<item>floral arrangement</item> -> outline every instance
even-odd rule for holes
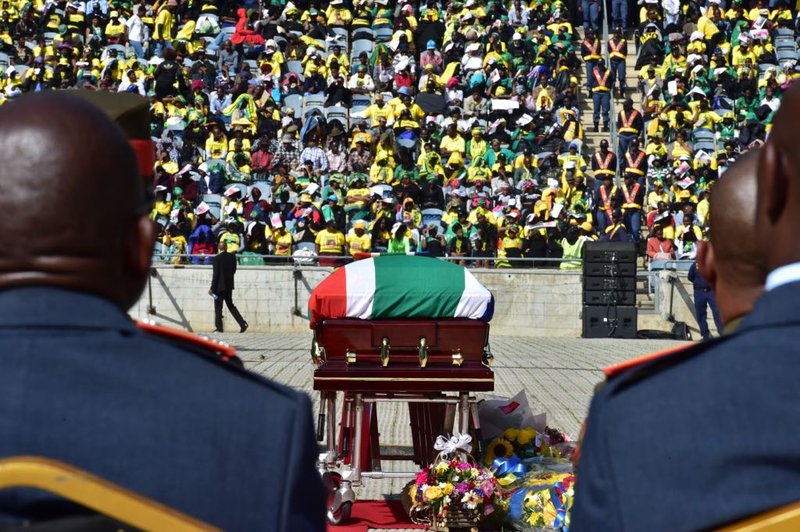
[[[568,530],[570,521],[570,512],[573,502],[575,477],[570,473],[545,472],[532,473],[524,482],[523,486],[514,491],[510,498],[509,517],[518,529],[543,528],[564,531]]]
[[[467,514],[476,522],[481,522],[493,513],[504,514],[507,507],[507,503],[495,476],[487,469],[478,465],[469,453],[471,449],[471,436],[456,434],[448,440],[440,436],[434,447],[440,452],[434,463],[419,472],[410,491],[413,508],[412,519],[429,524],[436,524],[447,520],[449,514],[458,513],[462,515]]]
[[[502,435],[495,438],[488,444],[484,461],[486,465],[492,465],[498,459],[508,459],[515,456],[523,460],[540,456],[561,458],[563,448],[561,444],[569,442],[569,436],[547,426],[541,433],[530,427],[525,428],[507,428]]]

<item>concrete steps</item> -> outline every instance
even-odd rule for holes
[[[586,87],[586,80],[581,78],[581,99],[579,108],[581,113],[581,123],[584,129],[584,142],[583,151],[584,157],[590,157],[599,147],[600,140],[605,139],[610,140],[610,132],[602,132],[594,133],[593,126],[593,107],[591,94]],[[622,98],[618,98],[614,94],[614,106],[618,112],[621,107],[625,97],[629,97],[633,100],[635,108],[641,110],[642,99],[638,87],[638,73],[635,68],[636,58],[636,53],[633,41],[631,38],[628,44],[628,54],[626,62],[626,91]],[[578,40],[583,40],[581,28],[578,32],[580,36]],[[605,50],[605,41],[601,41],[601,46]],[[580,71],[585,76],[585,67]],[[616,116],[612,116],[610,120],[616,120]]]

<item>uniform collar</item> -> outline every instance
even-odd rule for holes
[[[135,326],[131,319],[120,308],[110,301],[95,295],[59,288],[39,286],[40,287],[22,287],[0,291],[0,331],[4,328],[32,326],[37,327],[66,327],[104,329],[135,330]]]
[[[800,281],[800,262],[796,262],[777,268],[768,274],[765,288],[767,292],[783,285],[798,281]]]
[[[800,324],[800,318],[796,313],[797,302],[800,298],[800,278],[779,285],[765,292],[757,302],[755,307],[751,313],[745,317],[737,328],[736,332],[757,328]]]

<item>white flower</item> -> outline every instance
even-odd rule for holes
[[[461,500],[461,501],[467,509],[475,509],[480,502],[481,502],[481,498],[473,491],[468,491],[470,492],[465,493]]]

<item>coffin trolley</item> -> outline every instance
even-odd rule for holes
[[[335,271],[312,292],[309,304],[314,339],[312,347],[312,358],[316,366],[312,387],[321,394],[316,439],[326,442],[326,451],[320,455],[319,470],[329,491],[328,518],[332,524],[346,523],[356,497],[352,487],[361,485],[364,478],[413,477],[417,471],[385,472],[381,470],[381,460],[412,460],[421,466],[427,465],[437,455],[432,445],[437,435],[452,432],[457,421],[460,432],[472,431],[475,442],[481,440],[474,392],[492,392],[494,384],[488,338],[489,324],[493,311],[493,296],[466,268],[432,258],[400,255],[388,255],[357,261]],[[403,402],[408,404],[414,456],[381,453],[376,406],[377,402]],[[343,404],[338,433],[336,425],[336,402],[341,392]]]

